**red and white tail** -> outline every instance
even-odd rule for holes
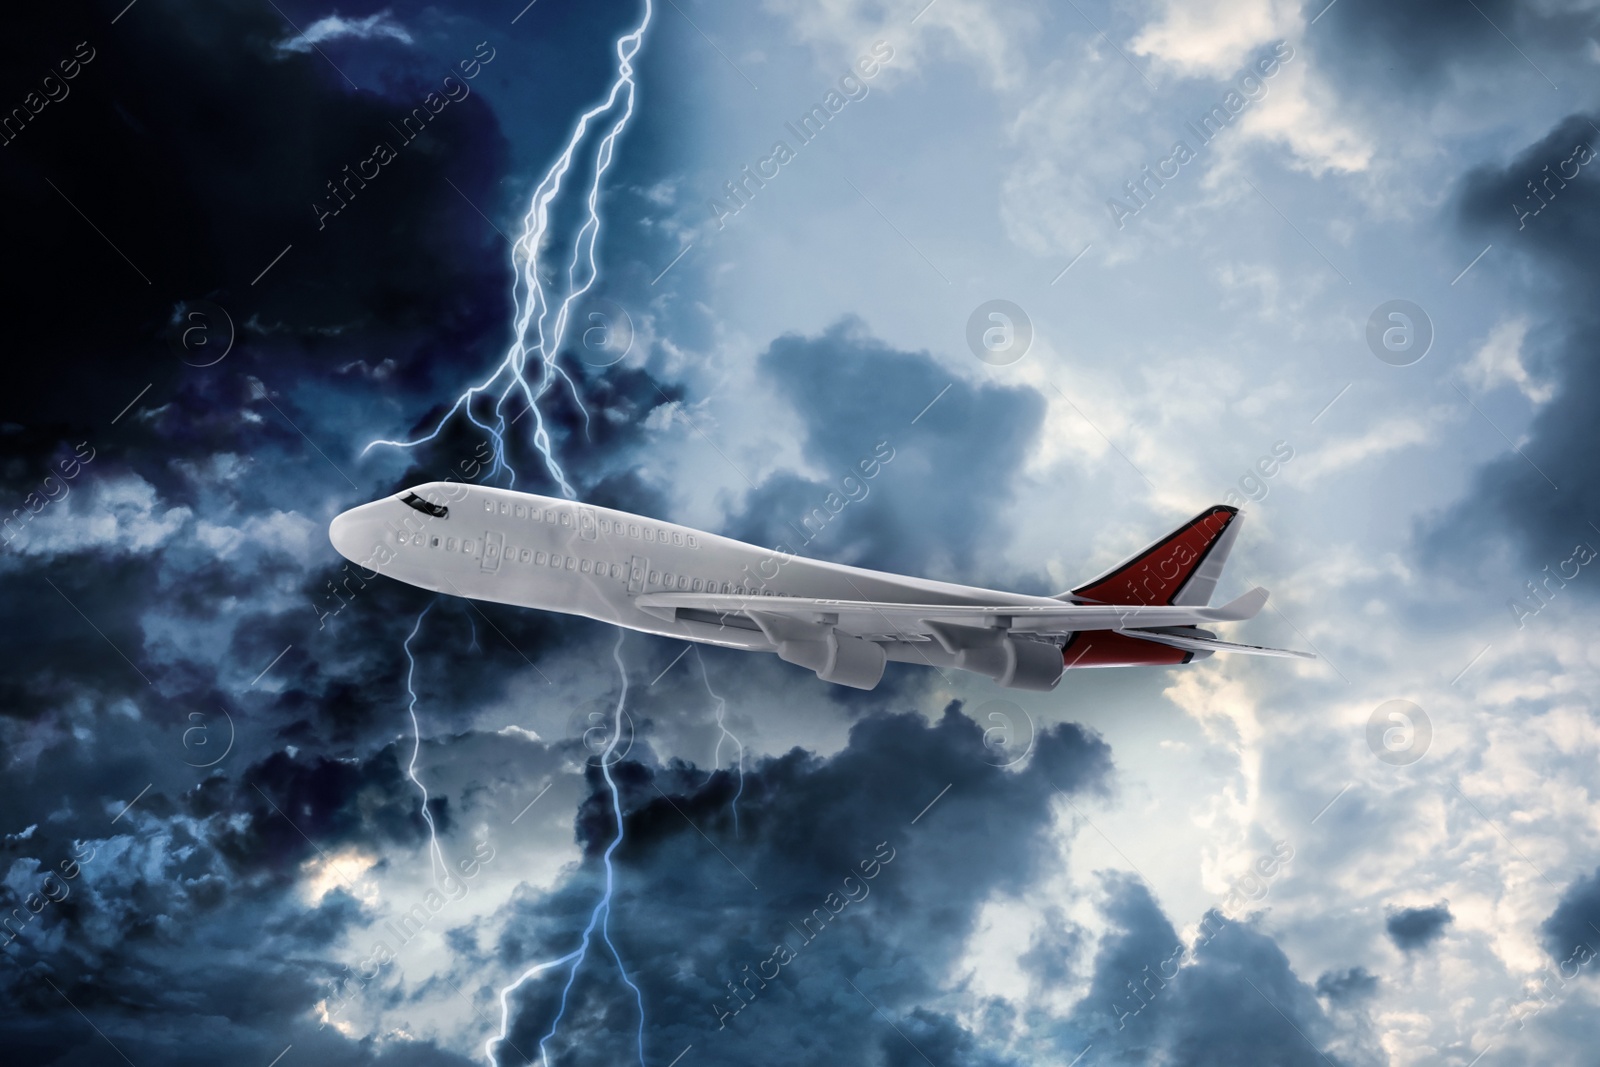
[[[1238,508],[1216,504],[1108,572],[1056,598],[1107,604],[1152,605],[1208,605],[1240,526]]]
[[[1238,509],[1217,504],[1106,573],[1056,598],[1069,601],[1146,606],[1160,605],[1201,606],[1208,605],[1240,527]],[[1062,647],[1065,668],[1180,664],[1207,657],[1216,652],[1313,658],[1310,654],[1216,640],[1212,633],[1192,627],[1081,632],[1070,636]],[[1254,589],[1233,603],[1242,606],[1240,618],[1252,616],[1266,600],[1266,590]]]

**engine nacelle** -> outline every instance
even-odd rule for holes
[[[778,642],[777,653],[781,659],[813,670],[821,680],[865,690],[874,689],[881,680],[887,659],[884,648],[879,644],[831,629],[822,639],[785,640]]]
[[[1011,639],[1006,643],[1013,650],[1008,671],[995,679],[1001,686],[1022,690],[1046,692],[1054,689],[1064,673],[1064,663],[1060,649],[1052,643]]]
[[[1059,647],[1049,643],[1017,639],[1002,630],[943,623],[929,623],[930,628],[945,651],[951,653],[958,668],[986,675],[1004,687],[1035,691],[1051,691],[1059,682],[1064,666]]]

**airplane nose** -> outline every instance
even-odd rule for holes
[[[332,520],[329,527],[329,538],[336,551],[350,561],[372,568],[374,553],[381,543],[383,528],[381,520],[372,510],[374,505],[369,504],[340,513]]]

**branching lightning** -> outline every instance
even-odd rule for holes
[[[429,432],[410,440],[373,440],[362,454],[379,445],[409,449],[435,439],[458,413],[487,434],[494,447],[489,478],[505,471],[508,486],[515,486],[516,473],[506,442],[511,425],[527,413],[534,417],[529,440],[564,496],[573,500],[577,494],[555,454],[540,403],[559,380],[567,386],[587,426],[589,414],[572,378],[555,362],[564,342],[573,306],[590,291],[599,274],[595,250],[602,226],[599,211],[600,186],[614,159],[616,142],[633,116],[636,90],[633,64],[653,15],[653,0],[644,0],[643,16],[636,27],[616,40],[617,73],[603,101],[581,114],[565,146],[534,191],[520,235],[511,248],[513,315],[512,341],[504,357],[483,380],[464,390]],[[622,631],[613,653],[621,680],[613,732],[599,764],[611,796],[616,835],[603,854],[604,890],[584,930],[578,948],[559,958],[534,964],[498,992],[502,1018],[499,1034],[486,1040],[484,1052],[490,1067],[497,1067],[496,1046],[507,1039],[511,1028],[511,995],[525,983],[553,969],[569,966],[558,1012],[540,1041],[540,1063],[549,1067],[548,1043],[555,1037],[565,1013],[569,995],[597,928],[623,979],[634,994],[639,1013],[637,1044],[639,1063],[644,1067],[644,1005],[641,991],[628,974],[608,930],[614,883],[613,854],[623,841],[624,825],[620,793],[611,774],[610,759],[621,735],[629,679],[621,657]],[[547,292],[539,254],[550,236],[552,207],[592,125],[609,117],[615,116],[594,145],[592,176],[584,203],[585,218],[574,236],[561,293]],[[425,816],[433,832],[426,790],[413,774],[421,737],[411,673],[407,673],[415,742],[411,768],[412,779],[423,792]],[[492,415],[485,422],[472,408],[479,394],[494,397]],[[527,406],[508,421],[505,407],[514,396],[521,396]],[[415,673],[409,644],[421,627],[421,615],[406,642],[406,655]],[[443,858],[434,834],[433,857],[442,867]],[[530,360],[538,361],[536,380],[528,380]]]
[[[557,1013],[539,1042],[541,1067],[549,1066],[548,1043],[557,1033],[566,1010],[570,992],[586,956],[596,928],[616,963],[619,974],[634,994],[639,1011],[637,1046],[640,1067],[644,1067],[644,1008],[641,991],[629,976],[608,930],[614,885],[613,854],[623,841],[624,825],[620,792],[611,773],[612,755],[622,735],[623,715],[629,689],[628,676],[621,652],[626,631],[620,631],[612,654],[619,673],[621,687],[614,715],[613,729],[606,747],[599,757],[600,770],[611,796],[616,834],[603,853],[604,889],[592,912],[577,949],[557,959],[533,965],[499,993],[502,1020],[500,1033],[486,1042],[485,1053],[491,1067],[498,1067],[495,1051],[496,1044],[507,1039],[510,1029],[510,995],[528,980],[559,966],[570,964]]]
[[[421,793],[422,801],[421,810],[430,835],[431,870],[436,889],[440,887],[441,871],[445,876],[450,873],[439,843],[435,823],[429,807],[429,794],[426,787],[417,776],[416,767],[420,752],[420,725],[416,709],[418,698],[414,683],[416,664],[410,643],[418,636],[423,621],[433,606],[431,601],[419,615],[403,646],[408,663],[406,685],[409,698],[408,708],[413,728],[413,751],[407,769],[408,776]]]
[[[721,751],[724,740],[732,740],[737,747],[737,766],[740,785],[732,802],[732,809],[736,838],[739,834],[738,802],[742,795],[744,785],[743,762],[743,746],[741,741],[727,729],[725,722],[726,708],[726,700],[716,693],[710,684],[707,670],[697,645],[694,650],[707,691],[715,703],[716,722],[721,732],[714,753],[713,767],[721,768]]]
[[[598,204],[601,184],[614,158],[615,144],[633,115],[636,87],[633,64],[653,14],[653,0],[645,0],[643,18],[635,29],[616,40],[617,74],[605,98],[580,116],[565,147],[537,186],[524,219],[522,234],[512,245],[514,322],[512,342],[504,358],[485,379],[462,392],[431,432],[411,440],[373,440],[363,450],[363,455],[378,444],[408,449],[435,439],[453,416],[460,412],[492,439],[494,458],[490,478],[504,470],[512,487],[517,474],[508,457],[506,438],[511,424],[530,412],[533,417],[531,442],[564,496],[571,500],[577,495],[552,449],[550,436],[540,404],[558,379],[567,385],[587,427],[589,415],[570,376],[555,361],[564,341],[573,305],[589,291],[599,275],[595,247],[602,227]],[[564,294],[553,300],[541,275],[539,253],[550,232],[552,204],[592,124],[613,113],[617,117],[595,144],[593,173],[585,201],[586,217],[576,233],[566,271]],[[495,396],[492,418],[485,423],[473,410],[473,401],[480,393]],[[505,405],[518,394],[528,406],[508,422]],[[531,358],[540,363],[536,382],[530,382],[526,373]]]

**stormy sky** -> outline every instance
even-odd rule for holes
[[[936,1064],[1546,1064],[1590,1059],[1600,994],[1600,822],[1597,811],[1600,559],[1600,10],[1588,3],[1151,0],[988,4],[973,0],[422,4],[118,0],[19,9],[0,43],[0,170],[9,342],[0,397],[2,926],[0,1034],[15,1062],[46,1064]],[[1070,589],[1215,502],[1243,503],[1245,523],[1217,597],[1269,586],[1271,607],[1222,637],[1317,651],[1316,662],[1217,657],[1185,667],[1070,672],[1052,694],[1006,692],[980,677],[893,664],[872,693],[832,687],[775,657],[684,645],[579,619],[437,596],[347,567],[326,539],[333,515],[408,485],[447,477],[591,501],[829,560],[1038,594]],[[538,403],[468,394],[509,357],[531,291],[566,292],[584,281],[564,335],[528,367]],[[819,532],[799,525],[869,456],[878,471]],[[984,347],[991,302],[1008,302],[1010,346]]]

